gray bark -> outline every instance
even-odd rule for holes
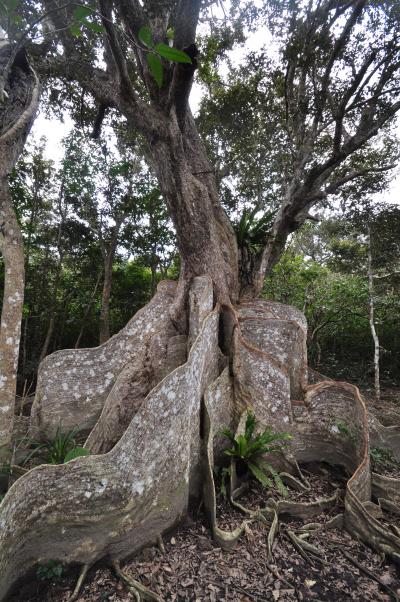
[[[51,560],[67,563],[91,564],[104,556],[117,561],[150,544],[180,521],[187,510],[190,495],[200,496],[206,449],[208,459],[221,453],[217,437],[213,442],[212,432],[229,424],[235,431],[247,409],[254,411],[260,424],[293,433],[293,441],[281,461],[286,466],[294,466],[294,459],[305,461],[323,460],[343,464],[352,475],[346,486],[344,524],[350,532],[400,561],[400,539],[372,517],[368,419],[365,406],[356,387],[331,380],[308,386],[305,344],[307,335],[304,316],[298,310],[284,305],[257,301],[223,309],[217,304],[212,310],[212,280],[204,277],[194,281],[190,293],[189,331],[194,339],[186,362],[171,371],[145,396],[136,399],[126,426],[117,435],[118,440],[108,453],[81,458],[60,466],[41,465],[22,476],[10,490],[0,507],[0,599],[5,599],[12,585],[37,562],[44,563]],[[98,376],[113,356],[126,357],[127,340],[114,338],[114,350],[99,347],[84,357],[81,350],[58,352],[44,361],[60,365],[55,378],[67,384],[76,381],[78,392],[93,368]],[[162,295],[140,313],[128,328],[133,330],[131,342],[141,353],[145,325],[156,333],[170,302]],[[114,387],[104,405],[105,413],[113,410],[104,424],[112,427],[119,410],[115,404],[124,385],[131,385],[132,368],[128,363],[121,367]],[[275,510],[307,517],[324,508],[324,501],[306,505],[280,501]],[[400,449],[400,435],[374,421],[375,436],[394,449]],[[42,407],[42,416],[52,417],[54,404],[62,404],[63,399],[55,396],[56,379],[47,389],[50,405]],[[211,498],[216,498],[210,464],[205,481],[205,502],[207,510],[212,514]],[[219,545],[231,548],[235,541],[220,530],[211,515],[213,531]],[[209,420],[206,439],[200,439],[205,414]],[[64,412],[79,418],[79,410],[71,404]],[[231,358],[222,354],[218,344],[224,339]],[[85,401],[88,410],[97,394],[93,389]],[[344,421],[351,436],[344,434],[337,426]],[[400,500],[400,488],[395,483],[391,488]],[[375,490],[382,489],[382,482],[375,480]]]
[[[110,301],[112,285],[113,254],[106,257],[104,261],[104,278],[102,292],[100,316],[100,323],[99,340],[100,344],[106,342],[110,337]]]
[[[1,315],[0,340],[0,462],[7,462],[11,456],[12,444],[11,445],[15,402],[16,384],[24,293],[24,261],[22,237],[19,226],[14,213],[8,184],[8,179],[7,175],[0,178],[0,250],[3,256],[5,277],[3,303]]]
[[[5,268],[4,294],[0,330],[0,461],[7,462],[11,456],[11,437],[15,403],[16,381],[20,340],[22,312],[24,292],[24,259],[21,232],[13,210],[8,181],[8,176],[14,166],[23,147],[37,110],[39,95],[39,88],[37,79],[30,67],[24,54],[19,53],[9,66],[12,49],[7,43],[0,47],[0,68],[2,75],[8,68],[12,77],[6,79],[4,96],[0,105],[0,246]]]

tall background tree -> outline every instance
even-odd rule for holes
[[[24,259],[20,229],[13,208],[9,186],[8,177],[22,150],[37,110],[39,95],[39,83],[35,73],[31,67],[22,48],[17,53],[11,43],[5,38],[0,24],[0,183],[0,248],[4,263],[4,291],[1,316],[0,337],[0,461],[9,461],[12,451],[12,436],[15,401],[17,368],[19,351],[21,322],[24,293]]]

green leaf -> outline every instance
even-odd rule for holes
[[[151,53],[147,55],[147,60],[149,67],[151,73],[159,88],[163,87],[162,86],[163,80],[163,67],[161,61],[158,57]]]
[[[77,446],[71,450],[67,453],[64,459],[64,463],[66,463],[76,458],[80,457],[87,456],[90,454],[89,450],[83,447]]]
[[[99,23],[92,22],[85,20],[82,21],[82,22],[87,28],[96,33],[102,33],[105,31],[103,26],[98,24]]]
[[[83,21],[86,17],[92,14],[93,14],[93,9],[89,7],[85,6],[78,6],[74,11],[74,18],[79,21]]]
[[[254,464],[249,462],[248,465],[249,470],[250,470],[256,479],[265,487],[272,487],[272,483],[271,481],[264,472],[264,471],[260,469],[257,465]]]
[[[69,29],[72,35],[76,37],[80,37],[82,34],[80,26],[76,24],[74,24],[70,26]]]
[[[224,476],[222,476],[221,481],[221,493],[224,498],[227,498],[226,479],[226,477]]]
[[[235,437],[231,430],[229,428],[225,428],[223,429],[217,433],[218,436],[222,436],[227,438],[233,443],[235,443]]]
[[[6,15],[8,16],[17,9],[18,0],[1,0],[0,3],[0,14]]]
[[[142,44],[151,49],[155,46],[154,45],[152,39],[152,33],[150,28],[146,26],[142,26],[144,27],[141,27],[138,33],[138,37]]]
[[[236,441],[238,446],[238,454],[240,458],[244,459],[246,454],[247,446],[247,441],[244,435],[239,435],[236,437]]]
[[[288,496],[288,492],[278,472],[274,469],[272,465],[267,462],[264,462],[262,466],[264,467],[264,469],[268,470],[272,476],[276,487],[283,497],[287,497]]]
[[[63,568],[61,564],[57,564],[59,565],[54,566],[52,570],[53,570],[53,574],[56,576],[61,576],[63,572]]]
[[[155,50],[164,58],[176,62],[183,63],[187,63],[191,64],[192,61],[189,55],[183,51],[175,48],[172,48],[164,43],[160,43],[155,46]]]
[[[255,430],[256,422],[255,415],[251,412],[249,412],[246,419],[245,430],[245,436],[249,442],[252,438]]]

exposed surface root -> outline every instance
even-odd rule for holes
[[[81,570],[74,590],[72,594],[68,600],[68,602],[75,602],[78,598],[80,592],[90,566],[89,564],[84,564],[86,565],[83,565]]]
[[[225,531],[218,526],[216,512],[216,494],[213,470],[214,465],[213,456],[213,429],[207,399],[204,403],[204,427],[205,431],[204,444],[204,451],[203,451],[205,467],[205,477],[203,489],[204,504],[206,513],[210,524],[213,536],[215,540],[221,548],[228,551],[233,549],[244,531],[247,521],[243,521],[234,531]]]
[[[139,602],[143,601],[147,602],[163,602],[162,598],[153,592],[138,581],[132,578],[122,571],[119,562],[115,561],[112,564],[114,570],[117,576],[127,585],[129,589],[134,595],[137,601]]]
[[[154,544],[159,536],[182,520],[187,511],[189,495],[198,496],[204,474],[204,505],[214,537],[220,548],[229,551],[247,537],[252,529],[262,529],[267,561],[276,560],[278,547],[296,548],[312,567],[316,560],[320,568],[331,559],[321,539],[327,528],[332,535],[341,523],[349,532],[380,552],[400,562],[400,532],[387,527],[388,511],[395,514],[400,503],[400,481],[371,475],[369,460],[369,428],[366,408],[357,387],[330,380],[307,386],[306,327],[304,317],[298,310],[278,304],[265,302],[246,303],[236,309],[226,307],[223,312],[225,348],[231,351],[229,364],[219,349],[221,311],[218,305],[211,312],[212,288],[209,278],[197,278],[191,291],[188,338],[193,341],[187,362],[169,373],[141,402],[127,429],[111,451],[103,455],[77,459],[63,466],[41,466],[21,477],[12,487],[0,507],[0,599],[30,563],[51,559],[88,564],[109,554],[117,562],[145,545]],[[254,412],[261,427],[272,426],[274,430],[291,432],[293,439],[288,452],[274,460],[274,467],[293,491],[292,500],[272,498],[255,508],[236,496],[242,489],[231,471],[231,503],[241,522],[232,529],[222,524],[217,515],[217,498],[213,473],[214,458],[220,461],[223,441],[215,433],[224,427],[240,432],[247,409]],[[344,466],[347,472],[343,507],[338,508],[339,496],[334,487],[321,500],[314,496],[312,480],[307,481],[298,469],[297,462],[311,462],[317,460]],[[399,435],[391,429],[392,450]],[[327,524],[319,518],[322,512],[330,518]],[[309,528],[295,523],[300,520],[307,523]],[[385,520],[376,518],[386,511]],[[280,536],[280,528],[290,541]],[[315,529],[309,527],[315,517]]]
[[[159,284],[157,292],[149,304],[139,310],[123,329],[99,347],[85,349],[61,350],[46,357],[39,367],[37,388],[31,412],[30,427],[32,436],[37,439],[43,434],[51,436],[61,423],[64,430],[72,429],[78,425],[87,433],[94,427],[113,388],[117,386],[121,397],[129,393],[124,388],[124,384],[118,381],[126,366],[131,366],[125,378],[130,378],[132,390],[130,394],[147,394],[176,364],[168,368],[165,356],[167,352],[164,332],[169,329],[168,309],[174,297],[176,282],[164,281]],[[151,351],[152,359],[163,364],[151,370],[145,361],[148,351]],[[117,422],[114,415],[110,427]],[[94,443],[99,447],[98,434]],[[159,331],[163,331],[163,336],[158,336]],[[108,405],[117,403],[110,400]]]
[[[66,464],[56,466],[42,465],[32,470],[13,484],[0,506],[0,599],[5,598],[11,585],[35,564],[55,560],[65,564],[94,562],[107,555],[117,559],[124,558],[145,545],[156,541],[158,535],[181,521],[187,510],[192,472],[194,477],[200,475],[199,462],[200,401],[208,384],[214,381],[220,370],[218,340],[219,306],[203,320],[199,334],[190,351],[188,361],[168,375],[148,396],[117,445],[107,454],[76,459]]]
[[[164,537],[165,555],[161,556],[156,546],[148,548],[127,563],[120,564],[124,572],[158,595],[165,602],[192,602],[198,598],[203,602],[244,602],[250,599],[284,602],[293,602],[319,600],[326,602],[388,602],[392,599],[379,583],[360,571],[341,554],[342,548],[395,591],[400,587],[400,581],[393,565],[380,559],[378,555],[350,537],[345,530],[333,528],[313,531],[307,540],[321,550],[327,565],[316,561],[308,562],[303,559],[286,537],[283,524],[273,545],[273,561],[267,561],[267,540],[268,529],[259,521],[253,522],[240,538],[234,551],[225,553],[210,537],[210,533],[204,528],[204,516],[200,516],[197,523],[189,522],[174,533]],[[105,568],[96,568],[91,571],[81,591],[81,602],[98,602],[103,598],[110,598],[117,602],[127,602],[134,599],[133,594],[128,592],[122,581]],[[75,577],[66,575],[51,584],[40,583],[40,588],[34,596],[25,589],[9,602],[66,602],[68,590],[73,591]],[[237,520],[237,511],[228,504],[218,500],[218,513],[220,520],[222,511],[227,528]],[[336,476],[327,475],[321,479],[318,495],[330,496],[329,480]],[[287,526],[299,537],[303,527],[301,519],[291,519],[287,517]],[[245,507],[253,507],[252,483],[249,489],[240,499]],[[314,519],[321,524],[326,524],[324,513]],[[262,490],[256,485],[257,492],[262,496]]]

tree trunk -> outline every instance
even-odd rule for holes
[[[82,320],[82,325],[75,343],[74,348],[77,349],[79,348],[81,339],[83,335],[85,325],[88,317],[99,286],[102,274],[102,270],[100,270],[95,285],[84,313]]]
[[[55,308],[52,308],[50,318],[49,320],[45,338],[41,351],[39,358],[39,365],[43,360],[47,356],[51,340],[53,335],[55,323]]]
[[[8,177],[23,148],[37,109],[39,96],[39,88],[37,78],[27,62],[24,52],[20,50],[12,64],[8,66],[8,60],[12,52],[10,45],[0,42],[0,68],[4,67],[1,73],[5,83],[5,94],[0,103],[0,247],[3,257],[5,269],[4,295],[0,331],[0,462],[8,462],[11,456],[11,439],[15,402],[16,384],[24,291],[24,258],[21,232],[13,210],[8,181]]]
[[[369,225],[368,230],[368,284],[369,306],[369,321],[371,333],[374,344],[374,381],[375,401],[379,402],[380,398],[380,368],[379,364],[380,358],[380,348],[379,339],[376,331],[374,315],[375,311],[374,302],[374,288],[372,262],[372,252],[371,229]]]
[[[47,355],[53,334],[55,325],[55,321],[57,309],[57,298],[62,266],[62,254],[61,254],[58,262],[51,302],[49,313],[50,313],[45,339],[42,346],[41,352],[39,358],[39,365]]]
[[[110,301],[112,285],[112,277],[113,261],[115,250],[110,249],[104,259],[104,277],[101,302],[100,319],[99,341],[100,345],[107,341],[110,337]]]
[[[18,362],[24,292],[24,263],[23,246],[21,232],[12,205],[7,175],[0,178],[0,250],[3,256],[5,276],[3,303],[1,317],[0,340],[0,463],[6,462],[11,455],[11,445],[16,388],[16,379]]]
[[[206,274],[211,277],[216,298],[222,303],[227,305],[238,300],[239,292],[238,267],[238,253],[235,235],[227,215],[220,205],[214,171],[209,163],[206,152],[197,132],[192,115],[188,113],[184,128],[180,129],[177,116],[173,115],[164,124],[164,135],[155,140],[150,141],[150,152],[153,166],[156,171],[161,191],[166,202],[177,234],[177,245],[181,256],[182,264],[177,300],[170,313],[178,324],[186,301],[188,289],[192,278]],[[179,326],[184,329],[184,324]]]

